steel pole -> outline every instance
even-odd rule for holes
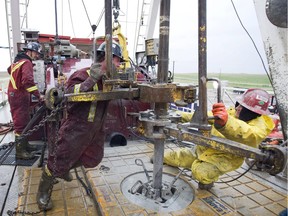
[[[112,4],[111,0],[105,0],[105,34],[106,48],[105,55],[107,71],[106,72],[108,78],[112,78],[112,79],[116,76],[113,74],[112,67]]]
[[[207,36],[206,9],[206,0],[198,0],[198,12],[199,10],[198,19],[198,45],[199,43],[198,50],[198,70],[199,77],[198,75],[199,93],[198,91],[199,99],[199,108],[200,112],[198,114],[201,116],[198,116],[200,121],[199,123],[204,125],[208,123],[207,116],[207,85],[206,87],[207,79]]]
[[[160,15],[159,38],[159,46],[158,65],[158,69],[157,80],[158,84],[163,84],[163,83],[167,84],[168,78],[168,67],[169,59],[168,55],[169,53],[169,37],[170,15],[170,0],[161,0],[160,9]],[[156,198],[160,197],[161,193],[162,185],[163,161],[164,153],[164,139],[160,138],[155,140],[154,147],[154,153],[153,176],[153,187],[156,193]],[[155,109],[156,119],[160,121],[167,116],[168,104],[166,103],[155,103]]]

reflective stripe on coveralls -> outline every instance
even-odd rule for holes
[[[38,90],[37,86],[32,86],[32,87],[25,89],[29,92],[32,92],[36,90]]]
[[[109,101],[97,101],[97,111],[95,114],[95,118],[93,122],[88,122],[87,120],[91,104],[91,102],[87,102],[67,103],[67,117],[62,120],[60,129],[59,129],[58,134],[57,151],[54,152],[55,148],[54,144],[50,145],[47,166],[54,176],[61,177],[67,173],[75,163],[79,162],[86,168],[91,168],[97,166],[101,161],[104,155],[105,127],[103,127],[107,112],[107,108]],[[73,93],[75,89],[79,89],[76,85],[80,84],[80,91],[83,92],[92,92],[96,82],[91,78],[87,72],[88,68],[83,68],[72,74],[67,81],[65,88],[65,93]],[[102,79],[97,82],[99,90],[103,89]]]
[[[164,152],[164,163],[172,166],[179,167],[190,168],[192,172],[192,175],[195,179],[204,184],[209,184],[218,180],[219,176],[231,171],[235,170],[241,166],[245,158],[239,156],[202,146],[195,146],[195,148],[181,148],[177,150],[169,150]],[[229,139],[235,141],[257,148],[260,143],[268,136],[274,127],[273,120],[268,116],[263,115],[247,122],[242,121],[234,117],[235,113],[235,109],[228,110],[229,116],[226,125],[218,130],[212,125],[211,135]],[[181,113],[182,120],[189,122],[193,115],[192,113]],[[212,124],[214,122],[208,122]]]
[[[97,101],[92,101],[91,104],[87,120],[89,122],[93,122],[95,117],[96,109],[97,105]],[[81,86],[80,84],[76,84],[74,87],[74,93],[80,93],[80,86]],[[98,87],[97,82],[93,87],[93,91],[98,91]],[[90,77],[90,70],[85,71],[87,72]]]
[[[12,85],[14,89],[18,89],[17,88],[15,81],[13,77],[13,73],[26,62],[24,61],[21,62],[14,65],[12,65],[11,73],[10,77],[11,76],[10,80]]]
[[[96,109],[97,105],[97,101],[92,101],[91,104],[88,116],[88,119],[86,119],[90,122],[93,122],[95,117]],[[93,87],[93,91],[98,91],[98,87],[97,82]],[[87,72],[89,75],[90,77],[90,70],[87,70]]]

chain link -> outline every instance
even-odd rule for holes
[[[60,111],[64,108],[63,103],[64,105],[64,101],[62,101],[58,106],[57,104],[56,109],[52,110],[50,114],[41,120],[38,125],[35,125],[32,129],[28,131],[21,136],[26,137],[30,135],[41,127],[51,118],[57,115],[58,114],[56,121],[55,136],[52,140],[55,141],[55,145],[53,151],[53,153],[54,155],[58,148],[58,143],[59,135],[58,137],[59,121],[60,121],[59,116]],[[30,211],[25,211],[17,210],[11,211],[13,210],[8,210],[7,213],[10,216],[19,214],[24,215],[36,215],[47,210],[42,210],[34,212]],[[49,196],[47,203],[48,206],[49,201],[50,201],[53,188],[56,178],[52,175],[53,180],[52,181],[48,190]],[[56,168],[56,159],[54,156],[53,166],[53,172]],[[10,145],[12,146],[15,142],[10,142],[8,145],[5,149],[9,147]]]
[[[49,119],[53,117],[60,111],[64,108],[63,103],[61,103],[55,108],[57,109],[52,110],[50,114],[41,120],[38,125],[36,125],[31,129],[29,130],[25,133],[21,135],[20,139],[27,137],[36,131],[40,129],[39,128],[44,126],[44,125]],[[6,144],[1,145],[0,147],[0,151],[2,150],[6,150],[8,148],[12,147],[17,142],[13,141],[15,142],[10,142]]]

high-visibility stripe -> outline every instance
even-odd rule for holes
[[[11,69],[11,73],[10,78],[11,76],[10,80],[13,88],[16,89],[17,89],[17,87],[14,79],[13,76],[12,76],[15,71],[26,62],[24,61],[14,64],[12,64]]]
[[[91,104],[88,116],[88,122],[93,122],[95,117],[97,104],[97,101],[92,101]]]
[[[93,91],[98,91],[98,85],[96,83],[93,87]]]
[[[93,122],[96,114],[97,101],[92,101],[91,104],[88,116],[88,119],[86,119],[90,122]],[[97,82],[93,87],[93,91],[98,91],[98,87]],[[85,71],[87,72],[90,77],[90,70]]]
[[[86,70],[86,71],[90,77],[90,69]]]
[[[80,84],[76,84],[74,87],[74,93],[80,93]]]
[[[34,91],[38,89],[37,86],[33,86],[26,89],[29,93],[30,92]]]

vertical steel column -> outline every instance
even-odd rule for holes
[[[12,58],[14,58],[18,52],[17,42],[18,43],[22,42],[21,41],[21,37],[20,20],[20,15],[19,0],[12,0],[10,1],[11,13],[11,21],[12,29],[13,47],[13,53]],[[10,38],[9,39],[10,41]]]
[[[161,0],[160,9],[159,42],[158,68],[157,81],[160,84],[167,83],[168,79],[168,65],[169,57],[168,58],[169,51],[169,37],[170,15],[170,0]],[[153,177],[153,187],[155,190],[156,198],[160,197],[161,193],[162,183],[163,161],[164,151],[164,139],[156,139],[154,145],[154,154]],[[163,117],[167,116],[168,104],[166,103],[155,103],[155,109],[156,119],[161,121]]]
[[[105,34],[106,48],[105,55],[107,71],[106,73],[108,78],[114,78],[115,75],[113,74],[112,67],[112,4],[111,0],[105,0]]]
[[[207,116],[207,85],[206,87],[207,79],[207,38],[206,9],[206,0],[198,0],[198,29],[198,45],[199,43],[198,50],[198,70],[199,78],[198,76],[199,92],[199,106],[200,114],[199,119],[201,124],[206,124],[208,123]]]
[[[55,12],[54,10],[55,14],[55,40],[57,44],[58,42],[58,19],[57,4],[57,0],[55,0],[54,2],[54,6]]]
[[[160,83],[167,83],[168,79],[168,75],[169,47],[169,43],[170,13],[170,0],[166,1],[161,0],[160,9],[159,31],[159,48],[158,63],[158,67],[157,82]]]

